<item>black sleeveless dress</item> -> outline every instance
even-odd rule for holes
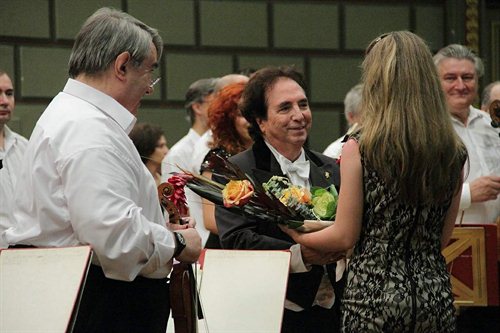
[[[445,203],[432,205],[416,206],[401,203],[396,197],[396,189],[382,180],[374,169],[366,165],[362,155],[364,194],[364,209],[361,235],[349,264],[347,281],[343,301],[342,332],[455,332],[455,319],[450,280],[446,267],[445,260],[440,251],[442,230],[446,213],[450,205],[453,192],[451,186]]]

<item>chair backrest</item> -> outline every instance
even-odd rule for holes
[[[468,224],[455,227],[450,242],[443,252],[448,268],[452,285],[452,290],[455,297],[455,306],[480,306],[499,305],[498,285],[497,226],[493,224]]]

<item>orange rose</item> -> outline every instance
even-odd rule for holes
[[[292,186],[288,188],[283,190],[282,195],[279,200],[286,205],[290,203],[295,201],[296,202],[308,204],[311,200],[311,195],[310,191],[305,188],[303,188],[295,186]]]
[[[254,192],[254,189],[251,183],[247,180],[230,180],[222,191],[223,201],[225,207],[242,206],[246,204],[250,199]]]

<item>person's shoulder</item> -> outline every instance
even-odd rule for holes
[[[16,138],[18,146],[26,147],[28,144],[28,139],[21,135],[15,132],[14,133],[14,137]]]
[[[322,153],[312,150],[308,150],[308,153],[318,159],[324,164],[328,164],[332,163],[335,164],[337,159],[335,158],[333,158]]]
[[[23,136],[20,134],[14,131],[7,126],[5,124],[5,129],[8,134],[9,135],[13,138],[12,139],[16,140],[18,144],[22,144],[24,145],[28,143],[28,139]]]
[[[253,158],[252,150],[251,149],[247,149],[247,150],[241,152],[230,157],[228,160],[232,162],[245,162],[252,158]]]
[[[342,136],[333,142],[329,145],[327,147],[323,152],[322,154],[333,158],[337,158],[340,154],[342,147],[342,143],[345,136]]]
[[[492,121],[490,114],[484,111],[475,108],[472,106],[470,107],[471,117],[468,119],[475,119],[471,123],[475,120],[480,123],[480,126],[469,126],[468,128],[473,131],[480,131],[484,135],[488,136],[493,135],[496,139],[496,136],[500,134],[500,129],[495,128],[491,125]]]
[[[256,163],[254,155],[252,150],[251,148],[244,151],[234,155],[227,160],[234,164],[243,169],[244,172],[250,172],[251,169],[256,168]]]
[[[472,119],[473,118],[479,118],[485,123],[486,123],[491,126],[491,118],[489,113],[485,111],[478,109],[472,106],[469,107]]]
[[[187,135],[183,137],[173,145],[170,148],[166,157],[172,157],[181,155],[185,154],[189,154],[194,150],[194,146],[190,145],[189,143],[189,139]]]

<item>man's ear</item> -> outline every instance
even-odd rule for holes
[[[191,107],[195,114],[199,116],[202,115],[201,104],[201,103],[196,102],[192,104]]]
[[[130,60],[131,59],[130,54],[129,52],[121,52],[116,58],[114,62],[114,72],[117,77],[122,81],[125,77],[127,69],[127,64]]]
[[[260,118],[255,118],[256,122],[259,127],[261,132],[263,133],[261,134],[265,134],[265,128],[266,128],[265,124],[265,120],[264,120]]]

